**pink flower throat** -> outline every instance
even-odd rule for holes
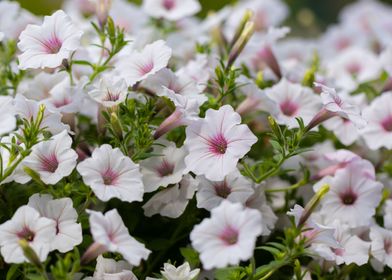
[[[219,134],[209,139],[209,151],[214,154],[217,155],[221,155],[225,154],[228,146],[228,142],[227,141],[222,133],[219,133]]]

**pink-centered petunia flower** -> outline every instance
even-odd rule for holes
[[[142,8],[145,13],[152,17],[158,18],[162,18],[173,21],[176,21],[181,19],[195,14],[201,10],[201,4],[196,0],[144,0]]]
[[[145,246],[130,235],[128,230],[116,209],[113,209],[103,214],[97,211],[87,210],[90,216],[89,218],[91,233],[95,242],[89,248],[82,259],[82,260],[89,260],[96,257],[101,253],[108,252],[117,252],[122,254],[123,258],[132,265],[139,265],[142,259],[146,260],[151,251],[145,248]]]
[[[343,169],[338,170],[333,177],[327,176],[314,186],[315,192],[322,185],[327,184],[331,187],[320,203],[321,205],[320,214],[325,216],[325,223],[331,223],[336,220],[347,224],[351,227],[365,226],[369,225],[377,207],[380,202],[383,185],[379,182],[375,181],[373,177],[364,172],[364,167],[361,161],[354,161]]]
[[[22,53],[19,57],[19,68],[24,70],[31,68],[35,69],[48,67],[49,68],[54,68],[60,66],[64,59],[68,59],[73,51],[75,51],[79,46],[81,37],[83,32],[75,27],[70,17],[60,10],[49,16],[45,16],[42,26],[34,25],[28,25],[24,31],[20,34],[18,46]]]
[[[54,136],[49,141],[43,141],[33,146],[31,154],[24,159],[21,164],[22,168],[27,167],[31,169],[37,173],[42,181],[47,184],[55,184],[65,177],[71,174],[76,165],[76,162],[78,157],[76,152],[71,148],[72,140],[65,129],[64,131]],[[29,181],[30,177],[26,175],[17,177],[14,180],[20,183],[25,183]]]
[[[91,97],[96,101],[106,107],[112,107],[119,104],[125,100],[127,96],[128,92],[128,87],[124,79],[114,79],[114,77],[102,77],[99,82],[89,93],[90,97]]]
[[[131,202],[136,201],[142,201],[144,190],[142,180],[142,176],[139,170],[139,166],[133,162],[130,158],[125,156],[118,148],[112,148],[109,144],[105,144],[94,150],[91,157],[78,164],[77,170],[82,176],[84,183],[91,187],[97,197],[103,201],[107,201],[115,197],[123,201]]]
[[[299,117],[303,119],[306,126],[318,111],[321,106],[320,98],[315,94],[314,94],[310,88],[304,87],[299,84],[291,83],[283,77],[279,83],[268,89],[266,91],[267,96],[277,104],[279,110],[274,115],[278,123],[286,125],[291,128],[299,126],[296,120]]]
[[[186,139],[184,144],[189,152],[185,159],[185,163],[188,169],[198,175],[204,175],[208,180],[217,181],[223,180],[225,176],[234,171],[235,171],[238,160],[244,156],[250,149],[253,144],[257,142],[257,138],[246,125],[242,124],[240,115],[234,111],[230,105],[226,105],[217,110],[208,109],[205,118],[196,120],[190,124],[186,129]]]
[[[205,269],[220,268],[230,265],[235,265],[242,261],[248,260],[253,254],[257,237],[262,233],[262,225],[263,221],[261,215],[257,210],[246,208],[239,203],[232,203],[228,201],[223,201],[220,205],[211,211],[211,218],[206,218],[199,224],[195,226],[190,235],[192,245],[200,254],[200,259]]]
[[[143,180],[145,192],[152,192],[156,190],[161,186],[166,187],[171,184],[175,184],[181,181],[183,175],[187,173],[184,161],[186,154],[185,148],[177,148],[175,143],[167,141],[160,141],[153,149],[153,154],[159,155],[144,160],[140,162],[141,172],[143,176]]]
[[[56,234],[51,244],[51,250],[57,250],[63,253],[70,251],[82,242],[82,228],[80,223],[77,223],[78,216],[76,211],[73,207],[73,201],[69,198],[53,199],[52,195],[44,194],[43,195],[35,194],[29,198],[28,206],[29,206],[37,210],[41,216],[53,220],[56,224]]]
[[[392,92],[387,92],[375,98],[369,106],[363,110],[363,117],[367,120],[368,124],[361,132],[366,144],[370,149],[375,150],[384,147],[388,149],[392,149],[392,113],[391,109],[392,103]]]
[[[211,181],[207,180],[204,176],[198,176],[195,178],[199,181],[197,194],[196,195],[198,208],[204,208],[210,211],[214,208],[218,206],[222,201],[226,200],[230,201],[234,203],[238,202],[244,205],[247,200],[254,192],[253,187],[253,183],[243,176],[236,170],[228,175],[221,181]]]
[[[51,249],[51,245],[56,233],[56,224],[53,220],[40,216],[39,212],[33,208],[27,205],[19,207],[11,219],[0,225],[0,241],[1,253],[6,263],[19,263],[26,262],[27,260],[18,242],[23,239],[27,241],[29,245],[35,252],[41,261],[45,261],[49,252]]]
[[[165,41],[161,40],[158,40],[144,47],[143,51],[135,51],[128,56],[124,56],[119,62],[117,66],[118,71],[120,76],[124,78],[128,86],[132,86],[138,82],[143,80],[159,71],[167,66],[169,60],[172,54],[172,50],[166,45]]]
[[[377,260],[388,267],[392,268],[392,231],[382,228],[378,226],[374,226],[370,228],[371,250],[371,255]]]

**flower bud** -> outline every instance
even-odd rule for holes
[[[321,187],[306,205],[298,223],[298,228],[299,228],[304,225],[314,210],[318,205],[320,201],[328,192],[330,188],[331,187],[327,184],[326,184]]]
[[[112,112],[110,116],[110,121],[113,131],[117,137],[118,138],[121,140],[123,137],[123,132],[121,124],[116,113],[114,112]]]
[[[100,27],[103,28],[105,25],[107,21],[110,8],[111,8],[111,0],[97,0],[96,9],[96,13]]]
[[[27,241],[24,239],[20,239],[18,242],[23,252],[25,257],[33,264],[38,268],[41,270],[42,268],[42,264],[38,256],[31,246],[30,248],[28,241]]]
[[[86,264],[95,259],[100,255],[106,252],[107,250],[107,248],[103,245],[99,243],[96,242],[92,244],[83,255],[81,259],[81,263],[82,265]]]
[[[226,68],[227,69],[229,69],[233,64],[243,50],[246,45],[249,41],[255,30],[255,27],[254,22],[250,22],[248,21],[243,29],[243,31],[241,35],[234,45],[229,54],[228,62]]]
[[[248,9],[247,9],[244,14],[240,23],[237,28],[229,47],[231,51],[231,49],[235,44],[240,37],[247,23],[251,18],[253,15],[253,14],[252,10]]]

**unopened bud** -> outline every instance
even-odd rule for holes
[[[117,138],[121,140],[123,137],[123,132],[121,124],[116,113],[114,112],[112,112],[110,116],[110,121],[113,131],[117,137]]]
[[[253,14],[252,10],[248,9],[247,9],[244,14],[239,25],[238,26],[230,44],[229,48],[231,49],[235,44],[240,37],[243,32],[246,25],[253,15]]]
[[[40,176],[37,172],[30,168],[26,166],[23,167],[24,172],[30,176],[33,180],[34,181],[41,186],[45,186],[45,183],[41,180]]]
[[[299,228],[304,225],[314,210],[318,205],[320,201],[328,192],[330,188],[331,187],[327,184],[326,184],[321,187],[306,205],[302,214],[299,220],[298,226]]]
[[[100,255],[106,252],[107,250],[107,248],[103,245],[99,243],[96,242],[92,244],[83,255],[81,259],[81,263],[82,265],[86,264],[95,259]]]
[[[250,22],[248,21],[243,29],[243,31],[239,38],[234,45],[229,54],[228,62],[226,68],[227,69],[229,69],[233,64],[245,47],[247,43],[248,43],[255,30],[255,27],[254,22]]]
[[[35,265],[35,266],[41,270],[43,267],[41,262],[37,254],[25,239],[20,239],[18,242],[24,254],[24,255],[28,260],[30,262]]]
[[[98,0],[96,7],[96,13],[100,27],[103,28],[105,25],[107,21],[110,8],[111,8],[111,0]]]

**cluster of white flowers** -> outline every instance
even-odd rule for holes
[[[239,279],[266,279],[265,269],[255,269],[256,265],[271,265],[267,272],[271,274],[286,265],[291,265],[303,256],[313,257],[308,273],[338,273],[343,265],[365,265],[381,274],[387,266],[392,269],[392,162],[389,151],[392,147],[392,8],[375,1],[361,1],[343,9],[337,25],[331,27],[317,39],[309,40],[290,37],[290,29],[281,25],[290,12],[281,0],[244,0],[201,19],[195,15],[203,8],[197,0],[146,0],[139,6],[120,0],[66,0],[62,9],[42,18],[30,14],[15,2],[0,1],[0,212],[0,263],[31,263],[43,276],[48,266],[54,279],[68,268],[64,265],[66,257],[80,258],[66,274],[86,279],[145,279],[190,280],[200,277],[213,277],[213,270],[250,263],[250,267],[238,271]],[[272,265],[264,262],[271,257],[258,259],[254,249],[264,248],[278,258]],[[94,259],[96,266],[92,277],[87,268]],[[280,249],[282,261],[273,254]],[[317,140],[310,137],[319,132]],[[294,216],[291,226],[287,219]]]

